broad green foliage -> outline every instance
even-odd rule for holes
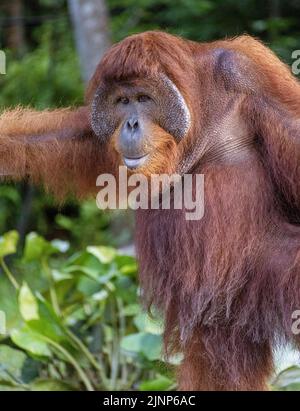
[[[174,381],[162,358],[162,321],[154,320],[142,311],[138,303],[137,264],[133,257],[119,254],[115,248],[103,246],[89,246],[83,251],[69,255],[64,255],[68,248],[66,242],[56,241],[48,241],[34,232],[27,235],[23,254],[9,264],[9,269],[3,258],[16,251],[18,237],[13,230],[0,237],[0,259],[2,267],[0,274],[0,289],[6,289],[5,299],[0,298],[0,309],[7,315],[6,334],[1,336],[0,351],[0,390],[12,389],[29,390],[65,390],[138,389],[145,390],[158,389],[165,390],[174,387]],[[34,271],[44,280],[40,285],[35,284],[28,273],[34,267]],[[4,303],[9,299],[13,306],[9,311]],[[28,367],[34,371],[29,375],[25,373]],[[18,321],[13,319],[17,312]]]
[[[26,236],[23,254],[11,261],[8,267],[3,258],[16,252],[18,237],[14,230],[0,237],[0,310],[6,314],[6,335],[0,335],[0,390],[129,390],[167,390],[176,388],[172,372],[173,366],[180,362],[181,356],[169,358],[169,364],[165,363],[162,354],[162,341],[163,323],[160,317],[149,317],[140,307],[138,293],[136,260],[130,256],[120,254],[115,248],[103,246],[89,246],[83,251],[67,255],[68,246],[66,242],[54,240],[50,242],[35,233],[31,233]],[[299,367],[292,367],[278,374],[273,383],[273,389],[290,390],[300,390],[300,376]],[[41,281],[33,281],[32,272],[34,271]]]
[[[283,371],[278,375],[274,381],[273,386],[274,384],[274,390],[279,389],[283,391],[300,391],[300,367],[294,366]]]
[[[34,106],[38,108],[43,108],[72,105],[81,103],[83,99],[83,85],[80,78],[77,56],[72,44],[72,34],[68,29],[67,22],[62,22],[54,24],[46,24],[37,31],[36,35],[39,39],[39,46],[26,54],[21,60],[15,59],[9,50],[6,50],[7,54],[7,74],[4,76],[0,76],[0,85],[1,89],[0,98],[0,108],[17,105]],[[56,44],[57,40],[60,43],[58,48]]]
[[[278,53],[290,63],[291,51],[299,48],[299,25],[300,11],[299,4],[292,0],[277,2],[271,0],[267,3],[255,0],[176,0],[125,0],[107,0],[112,17],[112,28],[114,39],[119,40],[130,34],[136,33],[145,30],[162,29],[198,41],[208,41],[220,38],[239,35],[245,32],[259,37],[264,40]]]
[[[7,233],[0,237],[0,258],[2,258],[8,255],[13,254],[16,252],[16,248],[18,239],[18,233],[15,231],[11,231]]]

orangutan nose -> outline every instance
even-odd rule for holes
[[[139,125],[138,118],[136,117],[132,117],[128,119],[126,125],[129,131],[133,132],[134,131],[138,129]]]

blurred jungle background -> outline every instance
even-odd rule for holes
[[[136,263],[132,246],[133,218],[131,214],[99,212],[93,199],[79,204],[72,200],[59,207],[43,191],[25,184],[0,184],[0,390],[168,390],[176,388],[172,371],[161,356],[161,321],[144,314],[139,305]],[[0,0],[0,49],[7,53],[7,74],[0,76],[0,109],[21,104],[39,109],[82,104],[85,85],[106,47],[130,34],[150,29],[163,29],[195,40],[206,41],[247,32],[262,39],[290,65],[292,51],[300,49],[300,0],[105,0]],[[270,382],[272,389],[289,390],[300,389],[300,369],[297,365],[297,358],[289,358],[281,354],[278,364],[277,376]],[[169,362],[175,365],[181,358],[171,358]]]

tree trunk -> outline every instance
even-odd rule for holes
[[[80,59],[83,80],[84,80],[86,84],[93,74],[103,54],[110,44],[109,38],[108,21],[108,14],[105,2],[104,0],[68,0],[72,20],[74,27],[76,43]]]
[[[9,14],[10,22],[9,26],[7,30],[7,47],[12,50],[18,55],[20,56],[24,55],[26,48],[25,34],[23,0],[9,0],[6,5],[6,9]]]

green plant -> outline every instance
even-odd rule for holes
[[[0,262],[3,274],[0,278],[0,309],[7,315],[7,330],[0,344],[0,389],[41,390],[87,390],[170,389],[174,384],[171,372],[163,361],[161,355],[161,324],[141,311],[138,301],[138,288],[136,282],[137,263],[133,257],[119,254],[114,248],[102,246],[89,246],[84,251],[68,256],[64,255],[68,250],[68,243],[58,240],[48,241],[35,233],[27,235],[23,255],[11,262],[13,269],[9,268],[4,259],[17,251],[18,234],[13,230],[0,238]]]

